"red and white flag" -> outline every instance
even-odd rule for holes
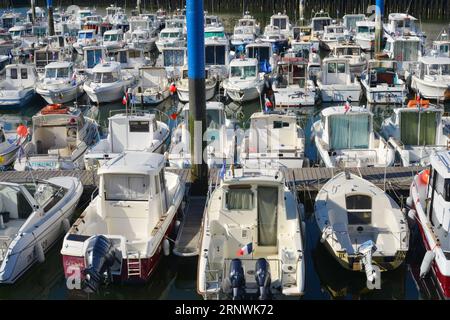
[[[123,105],[127,105],[128,98],[126,93],[123,97],[122,102]]]

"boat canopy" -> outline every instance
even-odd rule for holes
[[[400,139],[404,145],[422,146],[425,145],[431,146],[436,145],[438,124],[441,119],[441,111],[435,110],[420,110],[415,108],[413,109],[409,109],[399,113],[400,119],[399,118],[400,126]]]
[[[356,113],[348,112],[350,113],[333,114],[328,117],[329,147],[330,150],[343,149],[366,149],[369,147],[372,118],[371,113],[366,112]]]

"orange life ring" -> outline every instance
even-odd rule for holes
[[[429,106],[429,100],[422,100],[421,98],[420,102],[420,106],[424,108],[428,108]],[[408,103],[408,108],[415,108],[417,105],[418,104],[416,100],[410,100]]]
[[[68,108],[66,107],[62,107],[62,104],[49,104],[41,110],[41,114],[45,114],[43,115],[50,114],[67,114],[68,112]]]

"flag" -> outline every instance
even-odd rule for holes
[[[345,112],[346,113],[351,110],[351,107],[350,100],[348,99],[345,104],[344,106]]]
[[[221,179],[223,180],[224,176],[225,176],[226,168],[226,160],[224,160],[223,163],[222,167],[219,174]]]
[[[122,103],[123,105],[127,105],[128,99],[127,94],[124,94],[122,101]]]
[[[175,120],[177,119],[177,114],[178,113],[174,112],[173,113],[169,115],[170,119]]]
[[[72,86],[76,86],[76,73],[74,72],[71,79]]]
[[[265,98],[265,105],[264,112],[267,113],[271,110],[268,109],[271,109],[273,106],[272,102],[267,98]]]
[[[244,246],[240,249],[238,250],[237,255],[240,256],[247,255],[251,253],[252,253],[253,247],[252,248],[252,243],[248,243],[248,244]]]

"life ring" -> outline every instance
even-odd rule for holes
[[[421,98],[419,105],[420,103],[420,106],[424,108],[428,108],[429,106],[429,100],[422,100]],[[418,102],[415,100],[410,100],[408,103],[408,108],[415,108],[417,106]]]
[[[68,112],[68,108],[66,107],[62,107],[62,104],[49,104],[41,110],[41,114],[45,115],[48,114],[67,114]]]

